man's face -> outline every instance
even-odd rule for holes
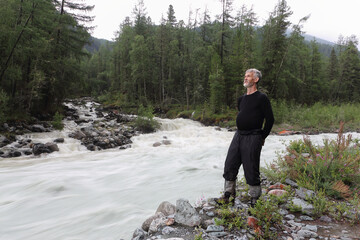
[[[252,72],[246,72],[245,75],[243,85],[245,88],[249,88],[255,85],[258,80],[258,79],[254,77],[254,73]]]

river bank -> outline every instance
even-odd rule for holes
[[[290,179],[286,179],[287,184],[273,183],[262,176],[262,186],[263,194],[254,208],[250,208],[246,184],[238,182],[237,191],[238,193],[233,205],[219,206],[212,198],[199,200],[193,207],[186,199],[178,199],[175,205],[168,202],[161,203],[154,214],[144,221],[142,225],[133,232],[132,240],[148,239],[199,240],[213,240],[220,239],[224,240],[273,239],[293,240],[308,239],[344,240],[359,239],[360,231],[358,227],[360,223],[360,209],[354,208],[347,201],[348,207],[339,215],[319,215],[316,203],[309,200],[316,198],[316,192],[300,187]],[[332,198],[325,201],[337,201]]]

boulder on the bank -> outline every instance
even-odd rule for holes
[[[74,132],[69,134],[69,137],[74,138],[80,140],[86,137],[86,136],[83,132],[79,130],[79,131]]]
[[[148,235],[147,234],[143,229],[138,228],[134,231],[133,235],[132,240],[141,240],[146,239],[144,238]]]
[[[142,225],[142,229],[147,232],[148,232],[151,224],[155,219],[164,218],[165,218],[165,215],[163,213],[159,212],[145,220]]]
[[[47,130],[45,127],[39,124],[36,124],[32,125],[30,130],[33,132],[46,132]]]
[[[297,206],[301,207],[302,212],[310,216],[312,216],[314,211],[314,206],[311,204],[307,202],[302,199],[298,198],[294,198],[293,197],[292,202],[295,206]]]
[[[314,191],[303,188],[299,188],[301,189],[296,189],[295,192],[298,197],[304,200],[306,200],[306,199],[315,197],[315,193]]]
[[[9,144],[10,143],[12,142],[9,140],[9,139],[2,135],[0,135],[0,147],[3,147]]]
[[[201,217],[195,209],[189,202],[188,200],[184,199],[178,199],[176,202],[175,222],[188,226],[192,227],[200,225],[201,221]]]
[[[166,216],[172,215],[175,214],[176,210],[176,207],[174,205],[167,201],[165,201],[161,203],[158,207],[156,211],[156,212],[160,212],[164,214]]]

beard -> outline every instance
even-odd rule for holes
[[[255,83],[251,83],[247,82],[246,84],[244,81],[243,86],[246,88],[252,87]]]

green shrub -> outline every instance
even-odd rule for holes
[[[222,219],[216,218],[214,220],[216,225],[221,225],[228,228],[229,230],[236,229],[241,229],[246,228],[245,214],[245,210],[234,208],[229,204],[222,204],[219,210],[218,211],[221,218]]]
[[[63,115],[58,112],[56,112],[53,118],[53,121],[51,122],[54,128],[58,130],[62,130],[64,126],[62,122],[63,116]]]
[[[324,139],[324,146],[314,146],[308,137],[304,137],[303,140],[292,141],[287,148],[287,154],[278,160],[279,168],[283,170],[290,178],[297,181],[300,186],[317,191],[324,190],[327,195],[345,198],[351,197],[360,186],[360,171],[359,167],[360,159],[360,150],[356,145],[356,141],[352,140],[351,134],[345,137],[342,133],[343,125],[341,125],[339,134],[337,140],[328,141]]]
[[[6,93],[2,90],[0,90],[0,124],[5,122],[8,119],[6,119],[8,108],[8,101],[9,99]]]
[[[273,200],[275,199],[269,199],[265,200],[265,199],[261,197],[256,203],[254,207],[250,209],[251,214],[258,219],[259,219],[259,223],[258,223],[262,230],[262,234],[257,236],[258,239],[278,239],[277,233],[270,230],[271,227],[280,227],[282,224],[282,216],[279,212],[279,207],[277,203],[278,202]]]
[[[138,116],[135,122],[135,127],[140,131],[147,133],[153,132],[160,127],[159,123],[154,119],[153,110],[154,109],[150,106],[149,105],[146,109],[143,105],[140,105],[138,111]]]

